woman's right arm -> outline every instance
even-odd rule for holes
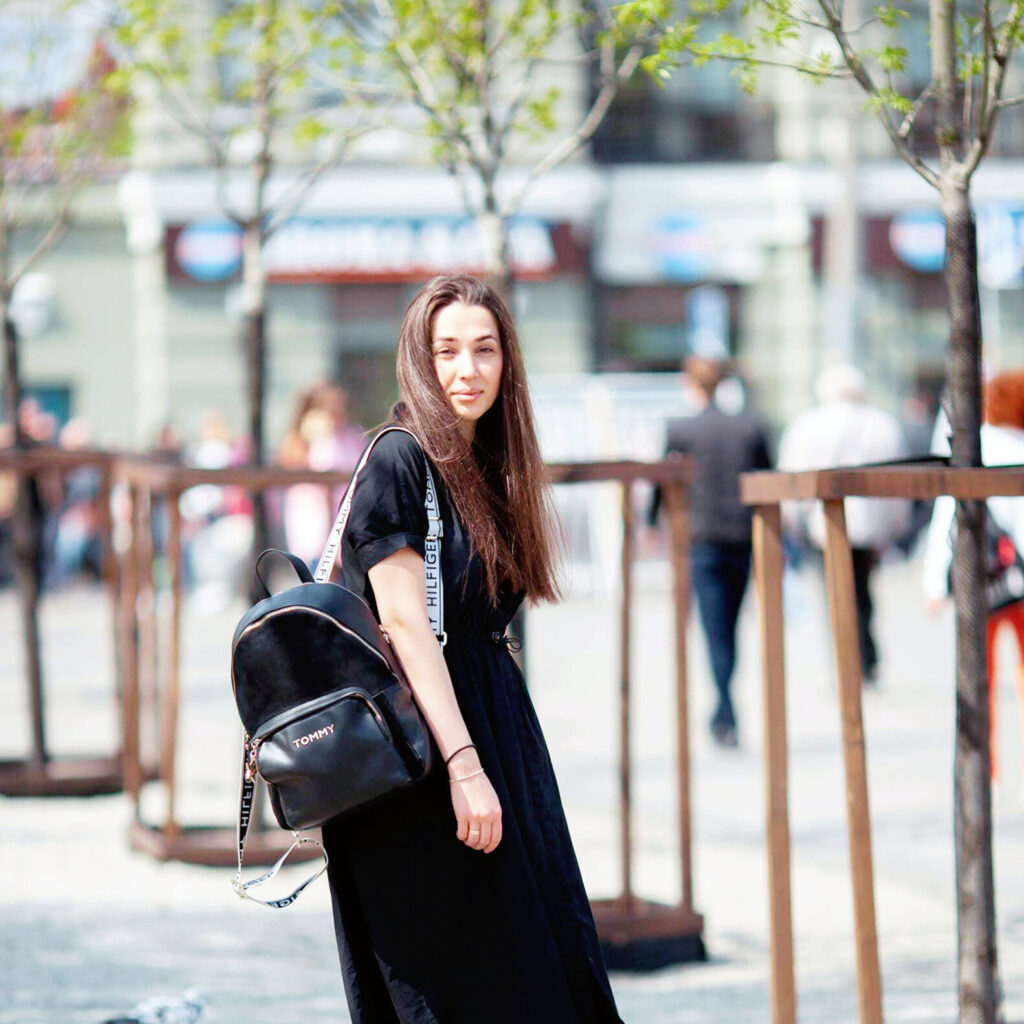
[[[455,753],[472,741],[456,699],[442,651],[433,632],[428,616],[424,560],[415,550],[405,547],[381,560],[369,569],[368,574],[376,601],[381,624],[402,664],[418,704],[445,760],[455,755],[448,766],[449,775],[451,783],[453,809],[458,823],[457,838],[470,847],[488,853],[497,847],[502,835],[500,802],[485,773],[476,774],[481,767],[476,748],[471,748]]]

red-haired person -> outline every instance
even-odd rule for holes
[[[561,539],[539,450],[516,329],[505,303],[492,288],[469,276],[436,277],[411,301],[401,327],[396,361],[400,398],[392,417],[416,435],[388,432],[372,450],[355,490],[341,552],[345,584],[366,599],[391,638],[439,750],[438,770],[400,796],[324,826],[337,938],[353,1024],[618,1024],[619,1020],[544,739],[505,630],[521,602],[557,599],[556,565]],[[441,557],[446,645],[439,646],[428,617],[424,559],[427,528],[425,452],[437,481],[442,525]]]
[[[985,384],[981,446],[983,463],[987,466],[1024,464],[1024,369],[998,374]],[[1020,660],[1014,679],[1017,694],[1021,733],[1024,739],[1024,601],[1017,601],[990,613],[987,624],[987,660],[988,664],[991,774],[994,781],[998,774],[998,709],[995,648],[997,634],[1004,626],[1013,629],[1017,638]],[[949,576],[952,557],[951,540],[955,517],[955,500],[947,495],[936,499],[924,547],[922,582],[929,610],[935,611],[949,594]],[[1024,502],[1021,498],[1004,496],[987,499],[987,509],[991,522],[1010,537],[1017,552],[1024,552]]]

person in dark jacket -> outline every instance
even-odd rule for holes
[[[729,362],[692,355],[684,364],[697,413],[669,421],[666,453],[677,452],[694,457],[696,473],[690,495],[691,554],[691,577],[718,695],[717,707],[710,723],[713,737],[721,746],[734,747],[738,742],[737,722],[730,691],[736,660],[736,624],[751,569],[751,511],[739,499],[739,475],[745,471],[770,468],[766,427],[760,416],[752,411],[726,412],[715,403],[716,390],[729,371]],[[656,490],[650,511],[649,524],[656,525],[661,500],[660,490]]]

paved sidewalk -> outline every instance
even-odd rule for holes
[[[230,892],[228,871],[156,863],[127,849],[128,801],[119,796],[81,800],[0,800],[0,1024],[96,1024],[149,996],[199,987],[210,1001],[203,1024],[348,1021],[336,960],[326,886],[322,881],[284,913],[242,904]],[[915,565],[883,568],[879,600],[882,672],[879,690],[865,695],[879,927],[887,1021],[944,1024],[956,1019],[951,777],[953,697],[951,615],[927,621],[920,611]],[[701,636],[690,633],[694,764],[695,902],[705,917],[710,962],[612,979],[627,1024],[766,1024],[770,1022],[759,688],[755,608],[748,600],[737,689],[743,742],[739,751],[719,751],[704,735],[712,697]],[[800,1020],[809,1024],[838,1024],[857,1020],[843,781],[838,721],[820,582],[809,572],[787,587],[791,814]],[[616,604],[610,600],[580,599],[530,614],[531,686],[557,768],[587,886],[594,896],[614,894],[616,884],[615,777],[611,759],[616,733]],[[664,590],[647,589],[637,598],[634,723],[638,892],[662,900],[676,897],[669,610]],[[182,821],[230,823],[234,812],[237,728],[227,677],[227,646],[238,610],[186,616],[186,695],[182,717]],[[48,597],[44,617],[54,749],[66,753],[102,750],[113,742],[109,608],[93,592],[80,590]],[[1013,772],[996,794],[997,908],[1006,1019],[1024,1021],[1024,793]],[[26,730],[13,595],[0,593],[0,757],[23,751]],[[1021,746],[1011,686],[1001,692],[1004,764],[1020,763]],[[162,795],[152,786],[145,813],[159,815]]]

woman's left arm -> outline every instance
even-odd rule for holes
[[[415,551],[407,546],[383,559],[369,569],[368,574],[376,600],[380,620],[405,671],[419,706],[445,760],[452,758],[448,766],[451,783],[453,809],[458,823],[457,837],[471,847],[488,853],[498,846],[502,834],[500,801],[481,767],[476,748],[464,749],[472,740],[457,702],[446,663],[428,618],[424,559]]]

